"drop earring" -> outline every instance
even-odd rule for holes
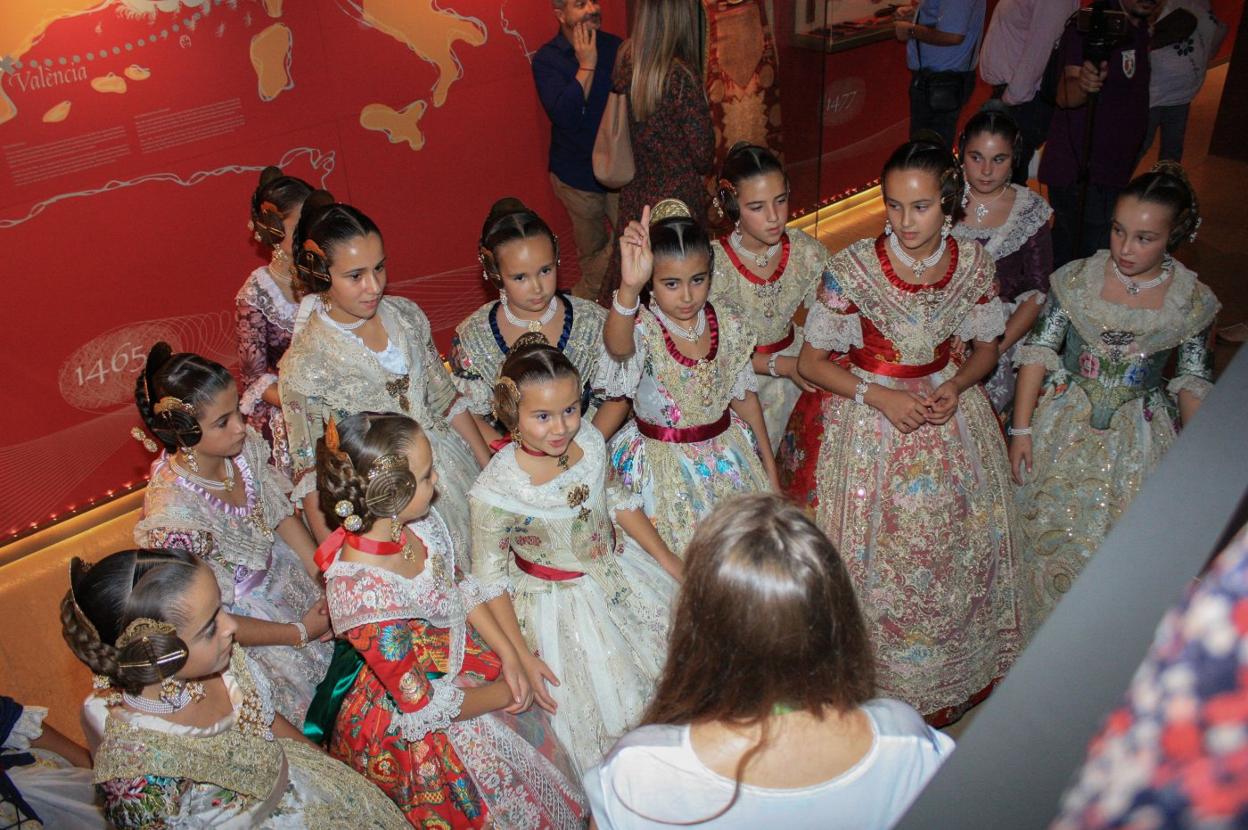
[[[964,188],[960,206],[965,210],[969,204],[970,198],[970,187],[969,181],[964,183]]]
[[[195,473],[199,473],[199,468],[195,454],[193,449],[189,447],[184,447],[182,450],[188,467],[191,472]]]
[[[890,220],[886,219],[884,226],[884,234],[887,236],[891,236],[893,233],[893,227]]]
[[[941,232],[942,238],[946,239],[950,236],[952,229],[952,217],[947,215],[946,215],[942,224]]]

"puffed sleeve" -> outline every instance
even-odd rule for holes
[[[642,327],[646,323],[639,318],[635,323],[633,332],[634,350],[631,356],[622,360],[613,357],[605,351],[599,364],[598,376],[595,380],[595,386],[601,388],[604,398],[633,398],[641,379],[643,365],[645,361],[646,350]]]
[[[830,352],[847,352],[851,348],[863,346],[863,334],[861,320],[857,307],[845,296],[834,271],[829,267],[823,274],[821,282],[815,293],[815,303],[807,317],[804,332],[805,339],[813,348]]]
[[[1167,389],[1169,393],[1176,396],[1182,391],[1187,391],[1202,401],[1213,386],[1213,355],[1208,346],[1212,327],[1210,326],[1185,340],[1179,345],[1174,378],[1169,383]]]
[[[1071,322],[1069,316],[1062,308],[1056,296],[1050,292],[1047,298],[1045,306],[1031,331],[1018,348],[1014,358],[1014,364],[1019,367],[1028,364],[1042,364],[1047,371],[1057,371],[1062,368],[1057,353],[1062,347]]]
[[[502,586],[509,591],[514,590],[509,573],[511,558],[511,532],[516,523],[514,514],[483,502],[470,496],[469,503],[472,534],[472,555],[471,574],[482,586]]]
[[[179,826],[174,821],[180,812],[182,799],[194,784],[188,779],[149,775],[131,779],[112,779],[97,784],[96,789],[104,814],[110,825],[118,830],[159,830]]]
[[[963,340],[968,342],[973,340],[990,341],[997,339],[1004,333],[1007,320],[1006,310],[998,295],[998,284],[994,279],[988,291],[976,301],[958,327],[956,334]]]
[[[491,414],[492,392],[489,382],[480,375],[469,354],[462,344],[460,337],[457,335],[452,339],[449,357],[452,381],[458,392],[463,398],[468,411],[484,417]]]

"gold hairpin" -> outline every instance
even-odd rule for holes
[[[173,410],[180,409],[194,416],[196,411],[192,405],[174,396],[163,396],[153,407],[153,412],[158,415],[164,414]]]
[[[147,639],[154,635],[167,635],[176,633],[176,628],[170,623],[157,621],[150,618],[142,617],[134,619],[116,640],[115,647],[119,649],[124,648],[137,640]]]

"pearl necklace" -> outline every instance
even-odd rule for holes
[[[177,460],[175,455],[170,460],[170,465],[179,476],[187,480],[209,489],[221,489],[228,493],[233,491],[235,480],[235,475],[233,462],[227,458],[225,464],[226,473],[224,480],[214,480],[199,475],[183,467]]]
[[[650,309],[663,326],[671,333],[689,342],[697,342],[706,330],[707,322],[705,307],[699,310],[693,326],[687,329],[677,324],[668,317],[656,303]]]
[[[127,692],[122,693],[122,700],[134,709],[150,714],[170,714],[178,712],[196,699],[196,693],[191,687],[196,684],[188,683],[183,686],[180,692],[171,699],[162,698],[157,700],[147,698]],[[197,697],[203,698],[202,684]]]
[[[322,317],[332,325],[342,331],[347,332],[353,332],[367,323],[370,318],[361,318],[353,323],[342,323],[332,318],[327,310],[323,306],[319,310]]]
[[[1124,286],[1131,296],[1136,296],[1142,291],[1159,286],[1171,277],[1173,269],[1173,259],[1167,255],[1163,260],[1161,272],[1155,277],[1146,281],[1137,281],[1121,272],[1115,260],[1111,257],[1110,262],[1112,270],[1115,276]]]
[[[505,316],[509,323],[517,328],[526,329],[530,332],[540,332],[554,317],[558,307],[557,296],[552,296],[549,305],[540,318],[533,320],[526,320],[518,317],[510,310],[508,301],[505,293],[500,295],[500,302]]]
[[[1010,187],[1010,183],[1008,181],[996,196],[986,202],[981,202],[975,194],[973,189],[968,191],[976,203],[975,212],[976,222],[981,225],[989,212],[989,206],[999,200]]]
[[[921,281],[926,270],[927,270],[942,258],[946,250],[946,241],[943,235],[938,246],[935,251],[926,257],[920,259],[908,255],[902,248],[895,234],[888,236],[891,250],[896,257],[905,265],[912,270],[916,279]]]
[[[739,229],[733,231],[729,237],[730,244],[739,256],[752,258],[757,267],[765,268],[769,262],[781,249],[781,244],[777,243],[770,246],[762,253],[755,253],[745,248],[743,242],[743,235]]]

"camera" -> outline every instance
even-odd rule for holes
[[[1083,37],[1085,59],[1097,65],[1106,60],[1116,45],[1123,40],[1128,31],[1129,23],[1126,12],[1119,10],[1111,10],[1108,6],[1108,0],[1098,0],[1091,5],[1079,10],[1076,21],[1077,30]]]

